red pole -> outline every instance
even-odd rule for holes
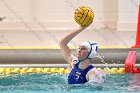
[[[139,6],[138,18],[137,29],[136,38],[136,42],[134,46],[131,47],[134,48],[140,48],[140,4]]]

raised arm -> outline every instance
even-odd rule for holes
[[[62,53],[64,58],[69,64],[72,68],[72,64],[73,66],[72,62],[73,54],[72,56],[71,51],[67,44],[78,34],[84,30],[84,29],[88,27],[83,27],[81,26],[77,29],[76,29],[73,31],[69,33],[61,39],[59,43],[61,50]]]

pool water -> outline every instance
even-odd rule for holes
[[[67,84],[67,75],[63,74],[43,74],[27,73],[29,74],[15,75],[7,77],[1,77],[0,80],[0,93],[94,93],[116,93],[128,93],[126,92],[133,93],[140,93],[140,74],[130,74],[110,75],[106,75],[104,78],[104,83],[102,84],[97,84],[89,83],[81,85],[71,85]]]

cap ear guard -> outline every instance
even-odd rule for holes
[[[92,59],[96,54],[98,50],[98,46],[97,43],[89,41],[87,41],[90,45],[90,50],[88,55],[87,58]]]

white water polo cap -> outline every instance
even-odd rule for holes
[[[94,57],[98,50],[98,44],[96,42],[90,41],[86,41],[81,44],[81,45],[86,47],[89,53],[87,57],[87,58],[92,59]]]

